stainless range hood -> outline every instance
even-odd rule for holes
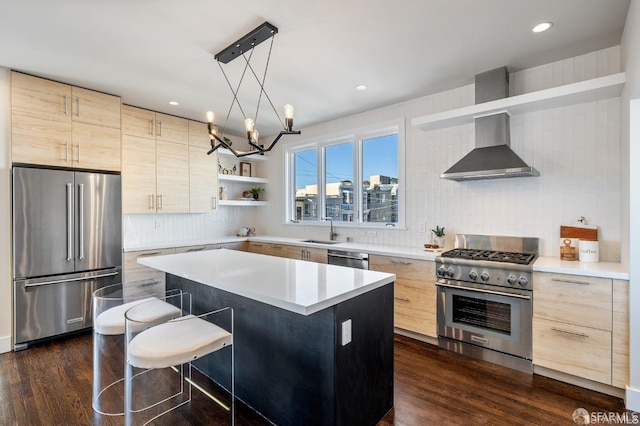
[[[459,181],[516,177],[539,176],[539,172],[534,168],[526,164],[510,147],[509,115],[505,112],[485,116],[475,118],[476,147],[470,152],[446,171],[439,176],[442,178]],[[475,90],[476,104],[487,102],[508,97],[508,72],[505,66],[475,76]]]

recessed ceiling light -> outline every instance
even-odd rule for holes
[[[176,101],[169,101],[169,104],[175,106],[179,105],[180,104]]]
[[[367,89],[367,86],[365,85],[359,85],[354,88],[359,91],[363,91]]]
[[[551,22],[543,22],[533,27],[532,31],[535,33],[538,33],[543,32],[549,29],[554,24]]]

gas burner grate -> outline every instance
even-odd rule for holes
[[[527,265],[534,259],[535,255],[531,253],[507,252],[488,250],[458,248],[441,253],[441,257],[452,258],[465,259],[483,261],[489,261],[511,263],[525,265]]]

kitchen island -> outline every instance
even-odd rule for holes
[[[139,263],[166,272],[168,289],[179,288],[193,294],[193,311],[197,314],[227,306],[234,308],[234,329],[236,396],[274,423],[280,425],[375,425],[393,406],[393,287],[395,275],[250,253],[221,249],[138,259]],[[229,382],[229,354],[223,351],[197,361],[196,366],[221,385]]]

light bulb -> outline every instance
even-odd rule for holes
[[[254,130],[255,124],[252,118],[246,118],[245,121],[245,128],[247,133],[247,137],[250,141],[252,139],[252,135]]]
[[[252,135],[252,139],[253,143],[257,144],[258,143],[259,135],[259,130],[254,128]]]
[[[212,111],[207,111],[206,114],[206,119],[208,123],[213,123],[214,119],[214,112]]]
[[[288,131],[292,131],[293,123],[294,107],[290,104],[286,104],[285,106],[284,104],[285,124],[285,130]]]

